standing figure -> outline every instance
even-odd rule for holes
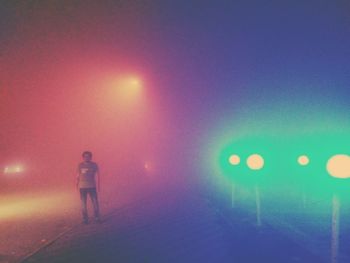
[[[99,204],[98,201],[97,190],[100,191],[100,178],[98,165],[94,162],[92,162],[92,153],[89,151],[85,151],[82,155],[84,161],[78,165],[78,170],[76,187],[80,190],[80,194],[82,209],[83,223],[88,225],[89,221],[87,206],[87,195],[89,195],[93,206],[94,212],[95,222],[100,222]]]

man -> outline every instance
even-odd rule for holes
[[[82,155],[84,161],[79,164],[78,167],[77,181],[76,186],[78,190],[79,188],[82,207],[83,223],[88,225],[89,221],[88,219],[87,204],[87,195],[89,195],[93,206],[95,219],[96,222],[100,222],[99,206],[97,194],[97,190],[100,191],[100,178],[98,165],[94,162],[92,162],[92,153],[88,151],[84,151]]]

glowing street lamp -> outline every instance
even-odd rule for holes
[[[118,112],[122,112],[126,110],[132,110],[136,109],[135,104],[139,105],[140,101],[143,97],[143,93],[144,89],[143,81],[138,76],[134,75],[120,75],[106,80],[106,87],[105,92],[99,93],[101,97],[100,101],[101,105],[100,108],[107,108],[112,110],[110,111],[117,110]]]
[[[344,179],[350,178],[350,156],[346,154],[337,154],[330,157],[326,165],[327,172],[334,178],[345,180]],[[340,200],[337,194],[334,193],[332,201],[332,226],[331,249],[331,257],[332,263],[336,263],[338,258],[339,236],[339,224],[340,204]]]
[[[231,165],[238,165],[240,162],[240,158],[239,156],[234,154],[235,155],[231,155],[229,158],[229,161]]]
[[[258,154],[251,154],[247,159],[247,165],[250,169],[255,170],[261,170],[264,166],[264,160],[262,156]],[[256,205],[257,225],[260,226],[261,226],[261,203],[259,186],[257,185],[255,185],[255,189]]]
[[[234,154],[229,157],[229,163],[234,166],[236,166],[240,164],[240,157],[238,155]],[[235,205],[235,186],[233,182],[231,185],[231,203],[232,209]]]
[[[309,165],[310,161],[309,157],[306,155],[300,155],[297,159],[297,163],[301,166],[305,168],[306,167]],[[301,180],[301,186],[302,198],[302,202],[304,209],[306,206],[306,193],[305,178],[307,178],[308,177],[303,177],[304,180]],[[299,175],[300,173],[304,175],[306,174],[302,173],[300,172],[302,171],[298,171]]]
[[[305,166],[309,164],[310,160],[309,160],[308,156],[304,155],[300,155],[302,156],[299,156],[297,162],[298,160],[298,162],[301,166]]]
[[[350,177],[350,156],[345,154],[338,154],[333,156],[328,160],[326,168],[328,172],[332,177],[336,178],[345,179]]]
[[[246,162],[247,166],[252,170],[259,170],[263,169],[264,165],[264,159],[261,155],[257,154],[252,154],[247,158]],[[257,225],[261,227],[261,208],[260,193],[258,185],[255,185],[256,208],[257,221]],[[230,156],[228,160],[230,164],[234,166],[239,165],[240,161],[240,157],[238,155],[234,154]],[[235,202],[234,193],[234,184],[232,183],[231,195],[232,207],[234,207],[234,200]]]
[[[253,154],[248,157],[247,162],[248,167],[253,170],[261,170],[264,166],[264,160],[262,156],[258,154]]]
[[[120,97],[123,100],[129,102],[137,97],[141,94],[142,90],[142,84],[140,79],[136,77],[125,77],[118,79],[118,80],[116,84],[117,93]]]

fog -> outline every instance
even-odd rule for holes
[[[176,87],[172,92],[173,86],[169,85],[170,78],[157,74],[157,64],[149,61],[149,53],[155,50],[146,40],[138,43],[136,39],[143,35],[144,23],[148,23],[140,12],[143,7],[130,5],[108,11],[108,5],[102,6],[92,3],[61,6],[56,3],[39,4],[34,1],[31,3],[19,2],[15,4],[8,4],[6,12],[12,16],[8,21],[9,34],[3,44],[4,50],[2,62],[6,66],[1,73],[1,160],[2,170],[9,166],[18,165],[24,170],[20,173],[6,174],[2,176],[2,190],[28,190],[36,188],[53,189],[70,187],[74,188],[77,166],[81,159],[81,153],[86,150],[92,151],[94,160],[101,166],[102,186],[122,185],[126,182],[141,183],[145,178],[154,177],[163,182],[175,178],[184,177],[182,170],[191,147],[188,143],[192,141],[185,125],[191,122],[188,113],[191,109],[185,109],[177,99]]]
[[[0,3],[0,262],[3,255],[20,258],[81,221],[81,206],[76,185],[77,169],[84,151],[91,151],[100,168],[101,190],[98,195],[103,220],[124,205],[129,205],[158,191],[157,202],[161,205],[153,211],[155,217],[174,208],[161,197],[169,192],[183,201],[182,190],[190,190],[191,198],[200,195],[203,203],[210,202],[215,213],[220,210],[235,218],[246,212],[257,227],[265,222],[288,234],[291,225],[297,228],[290,236],[309,236],[315,239],[337,228],[331,221],[339,221],[340,202],[344,219],[350,216],[349,187],[349,99],[348,48],[350,44],[348,10],[345,3],[264,3],[260,1],[209,1],[49,0],[13,0]],[[340,155],[340,176],[328,169],[328,161]],[[349,224],[344,224],[338,233],[349,233]],[[299,158],[308,160],[304,165]],[[88,202],[91,217],[91,202]]]
[[[348,129],[347,113],[348,75],[341,71],[336,74],[330,70],[330,59],[337,67],[344,64],[343,48],[332,48],[338,38],[331,43],[319,41],[319,35],[310,33],[327,30],[320,26],[325,20],[338,26],[339,8],[325,9],[315,17],[315,23],[309,23],[309,10],[307,6],[296,26],[279,24],[280,8],[292,22],[300,11],[289,6],[267,7],[266,12],[259,13],[260,6],[241,3],[233,6],[225,3],[196,5],[174,4],[157,1],[150,2],[106,1],[9,1],[2,5],[1,16],[4,22],[1,26],[0,141],[1,191],[26,191],[36,188],[45,190],[74,189],[77,166],[83,151],[89,150],[100,167],[103,187],[112,189],[117,186],[142,184],[148,182],[171,185],[178,183],[184,185],[205,183],[202,174],[206,173],[214,184],[221,176],[220,171],[211,167],[219,165],[217,157],[227,141],[240,134],[260,133],[269,134],[281,130],[283,134],[292,134],[303,129],[312,131],[330,127],[335,130]],[[304,63],[311,42],[323,56],[313,55]],[[251,25],[246,25],[246,18],[251,17],[252,9],[258,12]],[[267,19],[268,27],[260,26],[261,19]],[[265,34],[271,37],[271,45],[266,45]],[[291,39],[301,41],[296,47]]]

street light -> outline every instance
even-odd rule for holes
[[[304,166],[308,165],[310,160],[309,160],[308,156],[304,155],[302,155],[298,157],[298,163],[303,166]]]
[[[262,156],[258,154],[253,154],[248,157],[247,162],[248,167],[253,170],[259,170],[263,168],[264,164],[264,160]]]
[[[328,160],[326,168],[327,167],[328,172],[332,177],[344,179],[350,177],[350,156],[345,154],[338,154],[333,156]]]
[[[238,165],[240,162],[240,158],[239,156],[234,154],[235,155],[231,155],[229,158],[229,161],[231,165]]]
[[[129,102],[139,96],[142,90],[142,84],[140,79],[136,77],[132,76],[126,76],[128,77],[123,77],[117,80],[116,85],[117,92],[121,99],[125,101]]]

